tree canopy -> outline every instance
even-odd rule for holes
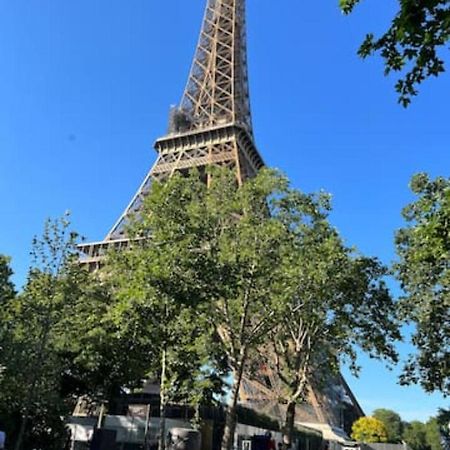
[[[380,408],[375,410],[371,416],[384,423],[387,434],[387,442],[392,443],[399,443],[404,442],[413,450],[448,450],[449,422],[449,414],[447,410],[440,409],[436,417],[431,417],[427,422],[423,422],[416,420],[409,422],[403,421],[399,414],[389,409]]]
[[[388,437],[386,428],[383,422],[373,417],[362,417],[353,423],[351,437],[355,440],[360,442],[371,443],[383,443],[388,441]]]
[[[109,298],[108,291],[100,280],[79,265],[76,247],[77,235],[70,231],[68,216],[58,220],[46,222],[42,236],[34,239],[32,250],[33,258],[26,283],[22,291],[14,296],[11,282],[4,283],[12,272],[5,267],[6,260],[2,259],[0,270],[2,281],[3,303],[0,318],[0,365],[4,368],[0,380],[0,418],[5,423],[9,445],[16,449],[60,449],[64,444],[67,432],[63,418],[72,412],[78,397],[85,396],[93,400],[107,401],[123,389],[141,381],[141,372],[135,369],[136,365],[142,365],[142,355],[137,350],[136,342],[126,334],[117,340],[112,332],[113,324],[101,320]]]
[[[336,230],[329,222],[330,201],[327,195],[305,197],[303,207],[295,210],[295,220],[291,219],[291,244],[289,257],[285,259],[282,271],[287,279],[284,283],[286,298],[278,315],[278,324],[271,331],[263,352],[268,364],[276,373],[280,381],[279,397],[287,406],[284,430],[284,440],[288,447],[291,443],[295,418],[295,406],[305,401],[310,386],[318,389],[326,387],[328,383],[339,383],[339,368],[344,361],[357,373],[357,348],[376,358],[384,358],[392,363],[398,361],[394,345],[400,337],[396,315],[396,303],[390,296],[383,279],[388,270],[376,259],[364,257],[345,245]],[[290,195],[295,198],[294,192]]]
[[[448,433],[448,422],[442,426],[439,421],[441,416],[437,417],[432,417],[425,423],[418,421],[413,421],[409,423],[404,423],[403,439],[412,450],[446,450],[444,446],[446,443],[446,433]]]
[[[143,212],[130,229],[134,241],[129,249],[111,257],[110,270],[118,275],[113,277],[120,311],[143,309],[156,320],[140,322],[150,328],[142,329],[143,334],[156,335],[152,340],[157,346],[156,351],[160,356],[160,381],[181,362],[179,357],[169,360],[167,355],[186,351],[177,333],[183,333],[186,327],[200,327],[203,336],[210,336],[212,342],[217,342],[233,375],[223,448],[231,446],[235,426],[237,402],[242,378],[250,352],[255,351],[276,321],[277,313],[286,294],[283,259],[290,249],[290,223],[286,220],[288,208],[299,208],[297,204],[289,199],[287,180],[271,171],[263,171],[256,177],[239,186],[229,170],[215,170],[210,185],[206,186],[195,171],[188,178],[177,174],[163,184],[154,183],[145,201]],[[129,321],[122,313],[121,323],[125,324]],[[208,345],[210,363],[213,346]]]
[[[313,374],[324,382],[337,372],[343,358],[357,370],[356,347],[374,356],[397,362],[394,344],[399,337],[397,308],[383,280],[387,270],[377,259],[365,257],[345,245],[334,227],[329,223],[330,201],[326,194],[305,194],[291,187],[289,181],[278,172],[266,169],[240,186],[230,171],[215,169],[208,187],[196,171],[188,175],[177,174],[165,183],[155,182],[144,202],[142,212],[131,221],[128,231],[130,238],[128,247],[108,254],[101,269],[94,275],[78,264],[77,235],[70,232],[67,217],[46,224],[42,237],[34,240],[33,260],[23,292],[15,294],[8,259],[0,256],[0,298],[4,312],[0,319],[0,417],[4,416],[1,405],[8,405],[11,433],[17,449],[59,448],[65,432],[61,417],[69,413],[78,397],[84,396],[97,403],[107,403],[125,389],[141,388],[143,378],[160,384],[162,429],[160,447],[165,447],[164,418],[168,402],[213,402],[222,391],[228,373],[233,374],[223,449],[232,447],[239,391],[244,373],[250,374],[257,354],[259,363],[269,364],[284,385],[279,399],[288,406],[285,421],[285,442],[288,446],[297,403],[304,401],[308,378]],[[418,199],[403,210],[407,225],[397,233],[396,242],[399,259],[394,268],[406,294],[400,300],[401,317],[417,324],[413,340],[419,351],[409,362],[404,382],[420,381],[427,389],[448,390],[449,290],[449,262],[450,180],[439,178],[433,181],[423,174],[414,178],[411,186]],[[400,417],[390,410],[377,410],[372,418],[354,423],[354,438],[368,442],[399,441],[402,434]],[[438,450],[439,421],[430,421],[426,426],[413,423],[404,429],[403,438],[409,440],[414,450]]]
[[[305,194],[292,188],[286,178],[277,172],[265,169],[242,185],[238,185],[232,173],[226,170],[213,170],[211,183],[207,187],[195,171],[188,176],[175,175],[163,184],[155,182],[144,201],[143,210],[130,226],[131,245],[127,249],[111,254],[106,264],[104,279],[111,280],[113,300],[110,313],[119,327],[134,329],[137,335],[153,344],[154,368],[160,383],[163,403],[167,401],[180,369],[180,355],[186,353],[192,356],[183,364],[194,364],[183,376],[197,374],[207,358],[209,368],[217,368],[216,362],[224,355],[227,367],[233,375],[223,448],[230,448],[235,425],[237,403],[243,374],[251,368],[253,356],[268,347],[268,337],[272,338],[270,355],[278,354],[278,375],[296,380],[301,380],[310,369],[309,362],[316,365],[321,361],[324,376],[335,371],[344,355],[355,364],[355,344],[375,356],[383,356],[395,361],[396,354],[392,344],[399,337],[395,315],[395,306],[382,280],[386,270],[377,260],[363,257],[344,245],[335,229],[328,223],[329,197],[324,194]],[[291,349],[291,330],[287,325],[301,326],[299,341],[315,344],[302,346],[294,356],[301,363],[294,367],[282,366],[290,358],[280,354],[280,347]],[[305,384],[300,381],[292,393],[294,402],[303,400]],[[200,349],[205,348],[205,339],[209,342],[207,355],[201,356]],[[217,345],[219,359],[214,358],[213,343]],[[195,335],[201,344],[197,347]]]
[[[405,425],[403,437],[405,441],[412,450],[426,450],[430,448],[427,444],[426,433],[426,428],[425,424],[419,421],[413,421]]]
[[[410,357],[402,382],[406,383],[419,382],[426,391],[439,390],[445,394],[450,393],[450,362],[449,358],[450,336],[450,179],[439,177],[432,181],[426,174],[419,174],[412,178],[411,188],[417,199],[406,207],[402,213],[407,225],[396,233],[396,248],[399,259],[394,268],[397,277],[405,294],[401,300],[400,307],[403,318],[412,322],[415,327],[412,340],[418,351]]]
[[[7,345],[3,345],[0,356],[5,367],[0,389],[1,405],[7,405],[9,416],[15,416],[15,423],[11,423],[10,440],[15,441],[15,450],[32,445],[36,448],[57,448],[66,431],[61,417],[67,412],[60,391],[63,373],[60,358],[54,348],[58,339],[57,324],[73,300],[66,290],[67,277],[63,276],[70,258],[75,236],[68,232],[66,217],[58,221],[46,223],[42,237],[34,239],[31,253],[33,261],[23,291],[8,303],[2,311],[1,322],[3,330],[3,338],[7,341]]]
[[[377,419],[381,421],[385,426],[387,433],[388,442],[393,443],[401,443],[402,439],[403,429],[403,423],[401,418],[399,414],[394,411],[387,409],[381,408],[373,411],[372,416]]]
[[[13,283],[11,279],[13,272],[10,266],[10,260],[7,256],[0,255],[0,306],[4,306],[8,302],[15,296],[15,289]]]
[[[443,450],[442,445],[442,440],[440,426],[437,418],[432,418],[427,421],[426,426],[426,439],[427,443],[431,450]]]
[[[418,92],[418,85],[431,76],[435,77],[444,72],[445,68],[443,52],[448,50],[448,42],[450,38],[450,0],[428,0],[424,1],[406,0],[398,0],[399,10],[393,19],[389,28],[380,36],[376,38],[371,32],[367,35],[358,52],[361,57],[365,58],[375,53],[379,53],[384,60],[386,75],[392,72],[400,72],[403,76],[397,81],[396,90],[399,95],[399,102],[407,107],[411,100]],[[350,13],[361,0],[340,0],[341,9],[346,14]]]
[[[441,408],[438,413],[437,418],[436,416],[437,421],[440,431],[441,436],[442,450],[450,450],[450,426],[449,428],[450,420],[450,409]]]

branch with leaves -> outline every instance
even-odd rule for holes
[[[415,175],[411,182],[411,190],[416,196],[416,200],[404,208],[402,213],[407,225],[397,232],[395,240],[398,260],[394,267],[395,273],[405,294],[401,298],[400,306],[403,319],[415,324],[412,341],[418,351],[409,358],[402,379],[403,383],[420,383],[425,390],[430,392],[437,390],[448,395],[450,391],[450,256],[450,178],[439,177],[432,180],[425,173]]]
[[[319,388],[338,378],[339,362],[346,360],[356,369],[356,356],[355,347],[359,347],[374,356],[397,362],[397,356],[394,345],[400,337],[396,315],[396,305],[390,296],[382,278],[388,271],[377,260],[358,256],[344,245],[334,228],[328,223],[329,199],[325,196],[307,196],[297,192],[292,192],[289,203],[284,200],[277,208],[289,225],[291,243],[282,264],[283,282],[285,299],[278,315],[279,323],[270,333],[270,341],[263,347],[266,361],[277,375],[280,400],[287,406],[283,430],[285,448],[292,445],[296,405],[306,401],[312,383],[314,388]],[[294,209],[293,204],[302,205]]]
[[[418,94],[418,87],[422,82],[431,77],[437,77],[445,71],[443,52],[447,51],[450,37],[450,0],[434,0],[424,1],[404,0],[399,2],[399,11],[393,19],[389,28],[381,37],[375,37],[371,32],[367,35],[358,52],[361,57],[365,58],[378,52],[384,60],[385,68],[385,75],[395,72],[400,72],[404,74],[397,82],[396,89],[399,95],[399,103],[406,107],[411,103],[412,98]],[[340,0],[340,7],[345,14],[351,13],[360,0]]]

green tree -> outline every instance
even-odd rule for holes
[[[150,354],[148,345],[136,338],[136,330],[119,328],[109,315],[110,305],[113,300],[110,285],[99,277],[99,273],[91,273],[78,264],[78,257],[67,266],[61,280],[61,294],[64,298],[64,304],[59,317],[52,330],[52,349],[58,356],[62,372],[61,385],[61,395],[65,398],[83,397],[91,402],[93,407],[100,404],[108,404],[122,394],[124,389],[133,389],[141,386],[147,365],[146,359]]]
[[[290,232],[286,238],[289,243],[289,251],[285,251],[281,267],[284,298],[282,308],[278,316],[278,325],[271,331],[269,344],[265,346],[267,362],[278,375],[282,388],[279,394],[288,407],[284,425],[284,442],[287,447],[291,446],[294,428],[296,405],[305,401],[308,390],[308,382],[313,381],[315,385],[327,384],[338,371],[340,362],[347,361],[356,372],[356,347],[360,348],[374,357],[384,357],[395,363],[397,357],[393,344],[400,336],[395,315],[396,307],[382,279],[387,270],[375,259],[361,257],[344,245],[337,232],[327,221],[330,208],[328,196],[314,197],[291,191],[287,198],[281,198],[277,207],[281,212],[280,217]]]
[[[442,450],[450,450],[450,409],[439,409],[439,411],[436,418],[439,426],[441,436]]]
[[[9,307],[10,302],[14,299],[16,294],[14,286],[11,280],[13,272],[10,266],[10,260],[7,256],[0,255],[0,306],[3,312]],[[2,361],[3,349],[4,347],[9,345],[7,339],[8,337],[6,325],[7,325],[6,321],[0,319],[0,381],[4,370],[4,361]]]
[[[258,352],[272,330],[279,324],[280,316],[291,300],[292,284],[299,285],[287,268],[295,258],[294,236],[300,219],[308,220],[312,215],[312,209],[317,206],[310,197],[290,189],[288,180],[277,172],[265,170],[241,186],[237,186],[233,177],[230,173],[218,174],[207,191],[205,206],[201,208],[209,215],[208,221],[212,231],[203,247],[208,249],[207,268],[214,267],[213,274],[211,297],[205,304],[212,324],[216,327],[233,374],[233,380],[222,446],[222,450],[229,450],[233,444],[236,421],[236,410],[242,378],[251,360],[251,355]]]
[[[136,385],[142,380],[143,353],[139,353],[140,346],[131,334],[124,333],[118,340],[114,325],[105,319],[105,312],[110,296],[107,285],[79,265],[76,247],[76,234],[69,231],[69,222],[67,215],[59,220],[46,222],[42,237],[33,241],[33,260],[23,292],[8,301],[0,318],[0,360],[4,370],[0,383],[0,414],[8,426],[8,440],[18,449],[60,449],[66,436],[66,427],[61,417],[67,416],[73,409],[77,397],[86,396],[95,401],[106,401],[117,395],[121,388]]]
[[[2,431],[6,431],[9,437],[9,430],[13,427],[12,420],[8,414],[8,404],[5,400],[5,393],[3,388],[5,381],[5,372],[7,368],[7,362],[5,355],[11,344],[10,334],[8,332],[8,326],[9,324],[5,312],[9,307],[10,303],[14,300],[16,293],[11,278],[13,272],[10,266],[10,260],[7,256],[0,255],[0,307],[2,312],[0,315],[0,422],[2,425]]]
[[[75,236],[67,232],[67,223],[65,218],[58,222],[47,222],[41,239],[35,238],[32,251],[33,261],[23,292],[6,307],[2,319],[9,342],[2,350],[2,357],[5,367],[5,371],[1,390],[11,412],[16,412],[20,425],[16,436],[15,449],[20,450],[24,445],[28,447],[27,437],[32,434],[35,448],[58,446],[58,436],[64,435],[64,425],[59,417],[63,415],[65,410],[58,394],[58,359],[51,346],[53,327],[59,318],[63,303],[60,289],[61,283],[59,278],[69,257]],[[53,437],[53,443],[49,440],[44,444],[46,434]]]
[[[429,450],[430,448],[427,442],[426,433],[426,427],[422,422],[418,421],[413,421],[406,424],[403,435],[404,440],[412,450]]]
[[[364,58],[375,53],[380,53],[385,62],[385,75],[394,72],[401,72],[405,74],[397,81],[396,88],[399,95],[399,102],[405,106],[411,102],[411,98],[418,93],[417,89],[418,85],[431,76],[437,76],[445,70],[444,61],[441,52],[447,50],[450,37],[450,0],[431,0],[425,1],[399,0],[399,9],[387,31],[378,38],[369,33],[357,53]],[[339,0],[342,11],[347,14],[351,12],[355,6],[361,0]]]
[[[437,419],[433,417],[428,420],[425,425],[426,440],[428,447],[432,450],[443,450],[442,445],[441,432],[439,423]]]
[[[289,291],[285,285],[293,279],[285,272],[286,264],[284,260],[292,249],[292,231],[296,218],[295,210],[301,215],[301,206],[296,202],[306,200],[306,196],[294,196],[289,188],[287,179],[272,171],[264,170],[256,177],[239,186],[230,171],[217,170],[213,172],[212,181],[207,188],[196,172],[187,177],[176,175],[164,184],[155,183],[145,202],[143,213],[132,227],[133,245],[126,251],[113,256],[113,276],[107,277],[115,280],[119,309],[123,311],[136,311],[138,307],[148,311],[147,329],[142,328],[142,335],[151,336],[160,349],[159,363],[163,402],[173,383],[168,375],[177,359],[169,357],[171,353],[178,354],[183,351],[183,345],[176,335],[185,328],[200,323],[202,335],[206,332],[218,341],[233,375],[223,443],[224,450],[231,448],[235,429],[237,404],[242,378],[251,354],[259,349],[267,334],[278,322],[277,318]],[[126,323],[122,313],[120,321]]]
[[[375,418],[381,421],[385,425],[387,433],[388,442],[393,443],[399,443],[402,441],[403,425],[400,415],[393,411],[388,409],[381,408],[375,410],[372,415]]]
[[[15,289],[11,279],[13,272],[10,266],[10,260],[7,256],[0,255],[0,304],[3,308],[10,300],[14,298],[15,294]]]
[[[450,266],[450,179],[439,177],[431,181],[426,174],[418,174],[411,180],[411,188],[417,199],[402,211],[407,225],[396,233],[396,248],[399,260],[395,267],[395,273],[405,293],[400,303],[401,311],[404,318],[414,323],[415,327],[412,337],[412,341],[418,351],[411,356],[406,366],[402,379],[403,383],[419,382],[426,391],[440,390],[445,394],[450,393],[450,368],[448,350],[450,346]]]
[[[107,317],[116,326],[120,334],[131,332],[149,349],[145,360],[148,366],[141,376],[159,383],[160,397],[160,426],[159,448],[163,450],[166,445],[166,410],[169,402],[180,401],[198,404],[206,392],[220,388],[221,371],[227,372],[227,368],[214,363],[221,359],[216,343],[217,337],[215,328],[211,327],[200,305],[208,293],[207,280],[214,268],[205,266],[204,247],[208,230],[204,227],[208,225],[202,210],[206,197],[206,186],[195,175],[185,179],[177,175],[164,184],[154,183],[145,201],[142,215],[133,222],[128,232],[133,243],[125,250],[110,253],[103,271],[103,278],[110,283],[113,296]]]
[[[354,422],[352,428],[352,432],[351,436],[354,440],[367,443],[383,443],[388,441],[386,426],[381,421],[375,418],[371,417],[363,417]]]

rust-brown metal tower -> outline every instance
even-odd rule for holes
[[[177,171],[186,171],[196,167],[208,182],[205,167],[212,165],[226,166],[235,171],[238,182],[242,183],[246,178],[254,176],[264,163],[254,143],[249,97],[246,42],[245,0],[208,0],[203,23],[193,63],[181,103],[170,111],[168,134],[156,141],[155,146],[158,156],[156,161],[128,206],[103,241],[80,246],[84,256],[83,261],[94,266],[100,261],[105,251],[111,246],[119,247],[127,245],[126,228],[130,215],[137,213],[153,179],[164,180]]]
[[[205,15],[193,63],[180,105],[170,111],[168,133],[155,142],[158,158],[125,211],[103,241],[81,245],[80,249],[85,256],[81,260],[92,268],[97,267],[108,248],[113,247],[119,248],[128,246],[126,229],[130,216],[139,212],[144,198],[150,188],[152,180],[162,181],[176,172],[184,172],[196,167],[208,184],[207,166],[227,166],[235,172],[238,184],[244,182],[246,178],[254,176],[264,164],[254,142],[249,96],[245,12],[245,0],[207,0]],[[241,401],[273,413],[273,407],[278,405],[278,393],[274,382],[268,384],[267,379],[274,377],[272,373],[251,379],[245,377],[241,394]],[[320,422],[329,421],[324,402],[317,400],[318,395],[311,390],[312,419]],[[355,399],[355,408],[359,409]]]
[[[264,163],[254,144],[249,98],[245,26],[245,0],[208,0],[203,25],[192,67],[180,106],[171,111],[168,135],[156,141],[155,147],[159,154],[156,162],[151,171],[151,177],[161,180],[178,171],[183,171],[195,167],[202,171],[207,165],[216,165],[227,166],[235,170],[237,179],[240,183],[248,177],[253,176]]]

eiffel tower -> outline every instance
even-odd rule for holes
[[[84,255],[83,262],[93,267],[99,264],[105,252],[111,246],[119,248],[127,245],[126,229],[130,216],[139,212],[144,198],[154,179],[160,181],[166,179],[176,172],[184,172],[196,167],[208,182],[208,176],[204,168],[211,165],[228,167],[235,171],[238,183],[242,183],[246,178],[254,176],[264,163],[254,143],[249,97],[246,45],[245,1],[235,0],[209,0],[207,4],[200,37],[190,73],[180,106],[172,108],[170,113],[168,134],[156,141],[155,146],[158,156],[156,161],[123,214],[109,232],[103,241],[95,243],[82,245],[80,248]]]
[[[82,262],[94,270],[98,267],[105,253],[111,247],[120,248],[128,246],[126,230],[131,216],[139,213],[144,199],[150,188],[153,180],[163,181],[177,172],[186,172],[193,168],[198,169],[205,182],[209,184],[209,175],[205,169],[209,166],[225,166],[234,171],[239,184],[252,177],[265,165],[255,145],[250,108],[247,61],[245,0],[207,0],[203,24],[189,77],[180,105],[170,110],[168,133],[155,142],[157,159],[128,206],[102,242],[81,244]],[[241,393],[241,403],[260,408],[265,404],[264,410],[272,415],[280,415],[276,384],[270,371],[252,379],[245,377]],[[307,422],[317,422],[338,425],[334,406],[329,405],[340,401],[324,391],[319,392],[310,385],[310,399],[300,415]],[[362,415],[362,411],[344,381],[340,377],[332,384],[343,390],[351,401],[355,418]]]

